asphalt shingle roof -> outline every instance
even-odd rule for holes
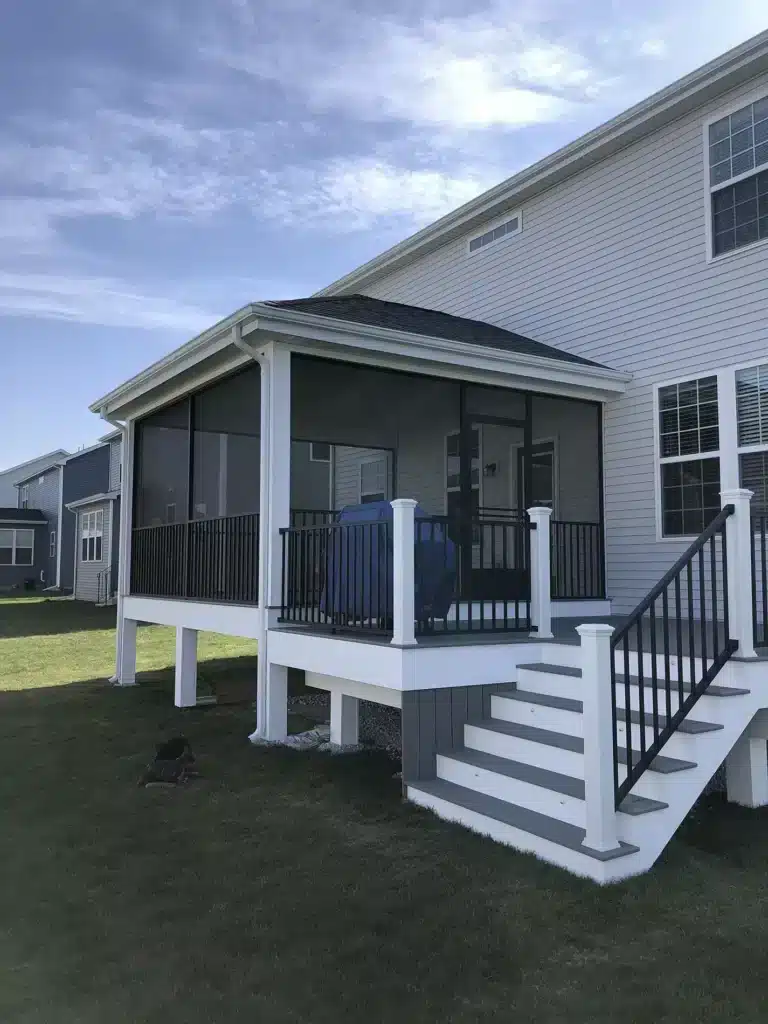
[[[358,294],[345,296],[313,297],[285,300],[267,301],[267,305],[315,315],[466,343],[589,366],[601,365],[488,323],[415,306],[382,300]]]
[[[4,507],[0,507],[0,522],[12,520],[21,521],[27,521],[31,523],[43,523],[47,521],[45,515],[39,509]]]

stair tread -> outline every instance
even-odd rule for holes
[[[712,683],[705,690],[703,696],[725,697],[746,695],[750,693],[749,689],[724,686]],[[640,681],[638,676],[630,675],[629,680],[631,686],[638,686]],[[624,686],[625,677],[621,674],[616,674],[616,680],[617,686]],[[651,681],[649,676],[645,676],[643,682],[646,689],[651,689]],[[664,691],[664,682],[658,678],[656,685],[658,689]],[[682,691],[686,694],[690,693],[690,686],[684,682]],[[673,680],[672,687],[672,692],[677,694],[678,690],[677,682]]]
[[[408,790],[420,791],[484,816],[501,822],[599,861],[607,861],[638,852],[638,847],[621,841],[615,849],[603,852],[582,845],[586,833],[582,828],[522,807],[441,779],[424,780],[410,786]]]
[[[583,738],[537,727],[495,719],[470,720],[467,725],[476,727],[544,745],[551,746],[577,753],[583,755],[584,747]],[[696,763],[658,754],[649,767],[649,770],[665,774],[696,767]],[[627,764],[626,748],[620,747],[618,751],[620,763]],[[637,759],[640,753],[633,750],[633,754],[637,753]]]
[[[516,689],[510,689],[493,695],[504,699],[522,703],[530,703],[539,706],[583,714],[583,702],[580,700]],[[696,734],[719,730],[724,727],[720,724],[685,718],[680,724],[677,731],[688,734]],[[645,725],[653,725],[653,712],[645,712]],[[633,723],[638,724],[640,720],[639,711],[633,710],[631,716]],[[659,713],[658,718],[659,723],[663,728],[668,720],[665,715]],[[618,718],[624,722],[626,717],[624,709],[618,709]]]
[[[580,800],[584,800],[584,780],[486,752],[463,747],[441,756],[512,778]],[[629,794],[624,800],[619,810],[624,813],[636,815],[666,808],[668,805],[662,802]]]
[[[530,663],[528,664],[520,664],[517,666],[519,670],[556,674],[581,678],[582,672],[580,668],[550,663]]]

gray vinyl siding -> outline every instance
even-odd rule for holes
[[[48,526],[44,548],[36,558],[36,563],[45,575],[44,586],[55,586],[57,575],[57,555],[50,556],[50,532],[56,532],[56,545],[60,542],[59,510],[60,506],[60,466],[46,470],[41,476],[27,481],[29,489],[28,507],[38,509],[45,515]],[[19,488],[17,505],[21,506],[21,492]]]
[[[344,446],[338,446],[334,452],[334,508],[338,509],[359,503],[360,499],[360,468],[363,463],[378,457],[386,457],[388,465],[386,495],[387,499],[391,499],[391,472],[392,458],[389,452],[374,449]]]
[[[122,443],[122,439],[117,439],[109,443],[109,469],[108,490],[113,491],[119,490],[121,481],[121,463]]]
[[[105,444],[70,459],[64,464],[64,505],[98,494],[102,494],[110,490],[110,444]],[[74,584],[74,567],[76,536],[76,514],[64,507],[62,519],[61,541],[62,549],[60,586],[70,592]]]
[[[74,596],[76,600],[96,602],[98,597],[98,576],[111,565],[111,535],[109,517],[109,502],[92,504],[78,510],[77,521],[77,559],[74,589]],[[82,521],[83,514],[103,510],[104,515],[103,520],[102,556],[101,561],[82,561],[82,546],[80,542]]]
[[[34,589],[38,590],[48,584],[40,582],[40,573],[48,568],[49,530],[47,524],[35,522],[25,523],[6,523],[0,522],[0,529],[34,530],[33,565],[0,565],[0,593],[14,592],[26,590],[26,581],[34,581]]]
[[[683,551],[686,541],[656,539],[653,389],[660,382],[699,376],[719,368],[766,360],[768,349],[768,247],[760,245],[708,264],[705,213],[708,200],[703,149],[703,122],[725,112],[761,91],[768,95],[768,77],[763,77],[640,141],[523,205],[523,231],[468,257],[466,237],[454,240],[409,266],[362,288],[369,295],[484,320],[634,375],[625,395],[605,406],[604,455],[608,592],[619,611],[629,610]]]

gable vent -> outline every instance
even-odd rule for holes
[[[519,211],[504,222],[469,240],[469,252],[473,253],[486,246],[508,235],[520,233],[522,226],[522,216]]]

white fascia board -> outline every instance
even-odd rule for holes
[[[676,119],[768,70],[768,30],[756,36],[661,90],[610,120],[477,197],[314,294],[318,296],[340,295],[360,290],[367,283],[385,273],[390,273],[452,239],[519,205],[592,165],[596,164]]]
[[[120,491],[112,491],[91,495],[66,504],[65,507],[70,510],[78,509],[89,505],[98,504],[102,504],[105,502],[116,500],[120,495]]]

